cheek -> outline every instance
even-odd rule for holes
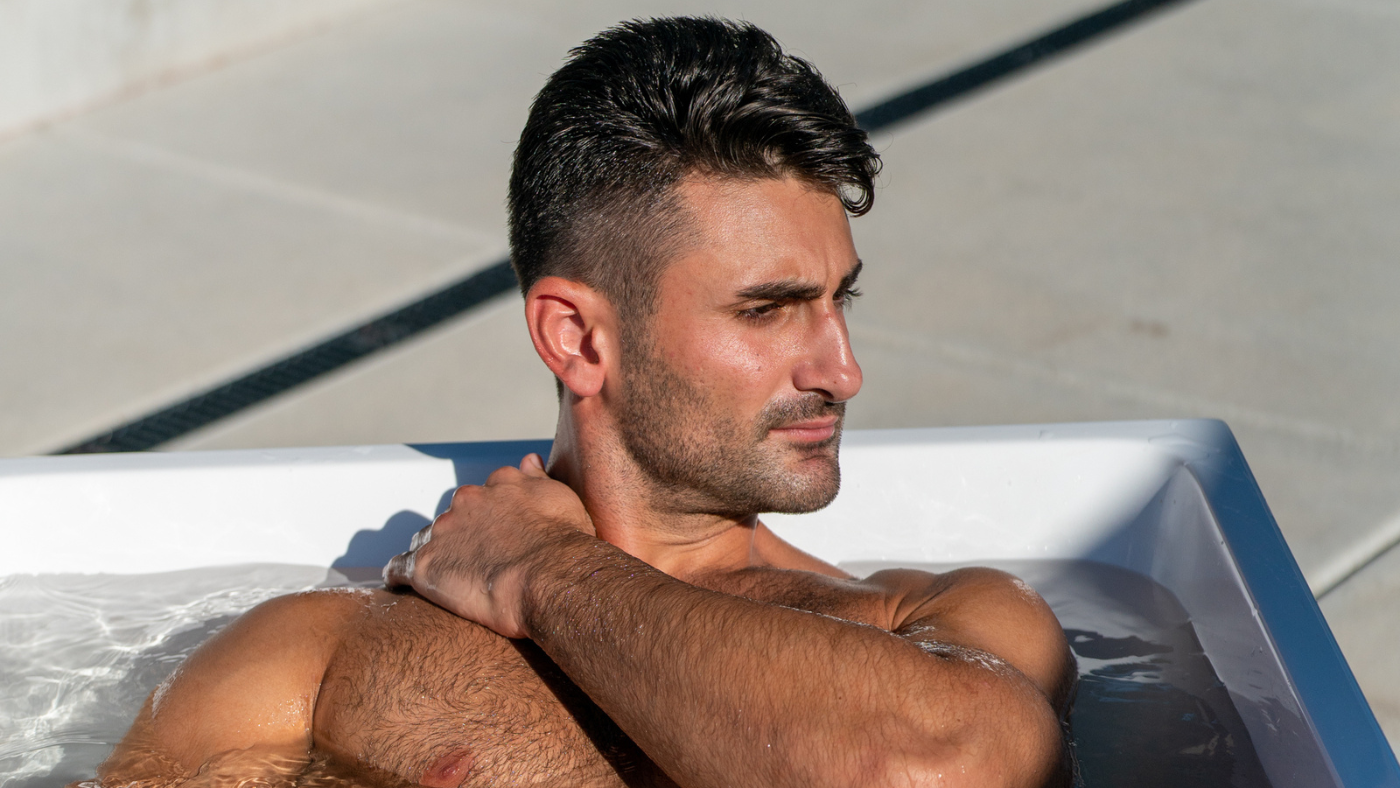
[[[693,333],[680,344],[678,356],[672,361],[691,379],[730,402],[757,401],[767,403],[788,378],[794,351],[801,344],[798,338],[784,336],[782,332],[760,331],[728,324],[707,326]]]

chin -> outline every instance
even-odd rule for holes
[[[789,472],[788,478],[773,491],[765,511],[788,514],[799,514],[817,511],[824,508],[832,502],[839,491],[840,481],[840,472],[834,456],[804,458],[798,461],[798,468]],[[815,463],[819,463],[818,467],[811,467]]]

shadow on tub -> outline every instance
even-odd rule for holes
[[[395,555],[408,550],[413,535],[432,521],[418,512],[403,510],[394,514],[377,530],[360,530],[351,539],[342,555],[332,562],[331,567],[354,581],[366,581],[378,577],[379,570]],[[505,465],[518,463],[527,454],[533,452],[548,458],[552,444],[551,440],[523,440],[472,443],[408,444],[410,448],[423,454],[452,462],[456,485],[482,484],[492,471]],[[443,492],[433,516],[446,511],[456,487]]]

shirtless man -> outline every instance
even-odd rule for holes
[[[843,320],[860,269],[847,218],[868,211],[878,159],[833,88],[751,25],[673,18],[623,25],[586,42],[541,90],[519,144],[511,185],[512,255],[526,298],[526,321],[537,352],[559,381],[561,402],[555,443],[547,464],[534,455],[454,494],[451,507],[385,568],[388,590],[320,591],[276,599],[251,611],[203,646],[155,692],[99,775],[104,784],[230,784],[249,777],[275,784],[396,781],[433,786],[1044,786],[1068,781],[1060,720],[1073,679],[1072,660],[1058,623],[1040,598],[1006,574],[971,568],[941,575],[893,569],[859,580],[781,541],[757,519],[765,511],[808,512],[829,504],[839,488],[837,453],[845,405],[862,384]]]

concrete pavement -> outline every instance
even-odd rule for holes
[[[1383,0],[1196,0],[876,138],[887,162],[874,213],[853,223],[867,271],[850,326],[868,383],[849,413],[852,428],[1215,415],[1230,422],[1304,571],[1314,580],[1400,511],[1400,222],[1400,10]],[[503,200],[510,153],[532,93],[570,47],[618,18],[700,10],[751,19],[818,64],[858,108],[1097,7],[1089,2],[757,3],[478,3],[420,0],[395,5],[301,42],[0,145],[0,403],[0,454],[48,452],[243,372],[499,259],[505,247]],[[523,335],[518,298],[512,294],[401,345],[174,442],[169,449],[537,437],[553,432],[554,389]],[[1393,743],[1400,739],[1400,617],[1389,608],[1400,572],[1394,550],[1328,594],[1322,605]]]

